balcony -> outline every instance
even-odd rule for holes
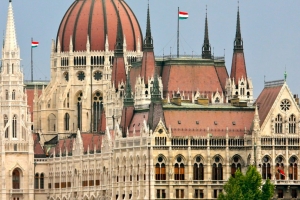
[[[10,193],[13,194],[22,194],[23,192],[23,190],[21,189],[14,189],[10,190]]]

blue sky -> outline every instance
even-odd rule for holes
[[[263,88],[264,78],[268,81],[282,79],[286,67],[288,75],[287,82],[293,93],[299,93],[300,89],[299,66],[298,58],[300,54],[300,1],[294,0],[263,0],[253,0],[249,1],[240,0],[241,29],[244,42],[244,49],[248,76],[254,81],[254,94],[256,98]],[[208,9],[209,38],[215,56],[223,56],[225,50],[226,66],[230,74],[233,45],[235,33],[237,6],[237,0],[150,0],[151,24],[155,51],[155,55],[169,54],[172,48],[172,55],[176,53],[177,7],[189,13],[189,19],[180,22],[180,40],[180,54],[201,54],[201,48],[203,43],[205,10],[206,4]],[[16,25],[18,42],[21,49],[22,65],[26,80],[30,80],[30,43],[31,37],[40,42],[40,46],[34,50],[34,80],[50,79],[50,55],[51,39],[55,39],[61,19],[73,0],[12,0]],[[138,18],[142,31],[145,33],[147,0],[126,0]],[[8,0],[0,0],[0,30],[5,30],[7,14]]]

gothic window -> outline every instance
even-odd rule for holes
[[[218,96],[215,100],[215,103],[219,103],[220,101],[219,97]]]
[[[15,189],[20,189],[20,171],[17,169],[15,169],[12,174],[12,188]]]
[[[12,64],[12,74],[14,74],[14,64]]]
[[[297,168],[297,158],[294,156],[292,156],[289,160],[290,165],[289,166],[289,180],[297,180],[298,173],[296,172],[298,171]]]
[[[39,174],[37,173],[35,174],[34,183],[34,189],[39,189]]]
[[[9,74],[9,64],[7,64],[7,74]]]
[[[83,81],[85,79],[85,75],[84,72],[81,71],[77,74],[78,80]]]
[[[69,130],[70,116],[68,113],[66,113],[64,119],[65,130]]]
[[[289,118],[289,133],[296,133],[296,119],[295,115],[292,114]]]
[[[13,90],[12,93],[12,100],[15,100],[15,90]]]
[[[69,81],[69,73],[67,72],[65,72],[64,75],[65,80],[68,81]]]
[[[282,133],[282,117],[279,113],[275,119],[275,133]]]
[[[82,92],[80,92],[77,97],[77,128],[81,130],[81,125],[82,119],[81,121],[82,111],[82,96],[83,96]]]
[[[276,158],[276,165],[275,169],[276,175],[276,180],[284,180],[285,178],[284,167],[283,158],[280,156]]]
[[[12,125],[12,138],[17,138],[17,119],[16,115],[13,116]]]
[[[9,94],[8,90],[5,90],[5,99],[8,100],[9,98]]]
[[[223,167],[219,156],[216,156],[214,160],[214,162],[212,168],[212,180],[223,180]]]
[[[101,123],[101,115],[103,111],[103,104],[102,102],[103,98],[101,93],[100,92],[96,92],[93,97],[93,116],[92,114],[93,120],[93,131],[97,131],[98,129],[99,123]]]
[[[48,117],[48,131],[56,131],[56,116],[54,114],[50,114]]]
[[[197,156],[194,163],[193,172],[193,180],[204,180],[204,167],[203,162],[200,156]]]
[[[237,156],[233,157],[233,161],[232,159],[233,162],[231,166],[231,173],[232,177],[235,177],[235,172],[239,169],[241,172],[241,166],[240,162],[241,162],[240,158]]]
[[[45,174],[41,173],[40,178],[40,189],[44,189],[44,175]]]
[[[184,180],[184,165],[183,160],[181,156],[179,156],[176,158],[176,162],[174,166],[174,179],[177,180]]]
[[[247,98],[251,97],[250,96],[250,92],[247,92]]]
[[[5,138],[8,138],[9,132],[9,127],[6,127],[7,124],[8,123],[8,119],[7,115],[4,115],[4,126],[5,128],[6,126],[5,132]]]
[[[265,179],[271,179],[272,174],[271,173],[271,164],[270,164],[271,162],[269,158],[270,157],[265,156],[263,159],[262,170],[262,178]]]
[[[102,73],[99,71],[98,71],[94,73],[94,78],[97,82],[98,81],[102,79]]]
[[[289,100],[285,99],[283,101],[282,99],[280,106],[282,111],[288,111],[290,108],[291,104]]]
[[[166,180],[166,166],[164,162],[164,160],[162,156],[159,156],[158,159],[158,161],[155,168],[155,176],[156,180]]]

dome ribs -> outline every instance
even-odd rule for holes
[[[143,44],[143,39],[141,29],[137,20],[134,14],[128,5],[122,0],[75,0],[65,14],[60,24],[57,35],[56,45],[56,49],[59,41],[61,53],[69,51],[70,45],[70,39],[72,36],[73,47],[73,51],[85,51],[86,49],[87,35],[89,38],[91,51],[105,51],[106,36],[108,37],[109,51],[113,51],[114,50],[117,34],[117,23],[119,19],[121,21],[122,31],[118,34],[122,35],[122,39],[126,38],[126,47],[127,51],[137,51],[137,47]]]
[[[73,32],[72,38],[73,46],[73,50],[76,49],[78,50],[78,42],[76,42],[76,36],[78,28],[77,27],[79,19],[81,16],[81,12],[84,6],[87,1],[84,1],[82,4],[76,17],[76,19]]]
[[[72,12],[76,6],[76,4],[79,2],[75,1],[74,2],[68,10],[62,20],[61,23],[60,28],[62,24],[65,19],[65,22],[63,26],[63,29],[61,38],[60,43],[61,41],[61,50],[64,51],[64,40],[66,29],[66,27],[68,23],[70,16]],[[60,31],[60,29],[57,36],[56,45],[57,46],[58,39]],[[64,17],[68,16],[67,17],[67,18]]]
[[[139,38],[138,39],[142,48],[143,44],[143,38],[142,31],[138,23],[138,21],[133,11],[132,10],[125,1],[122,1],[122,2],[127,9],[126,8],[127,13],[129,9],[130,13],[128,13],[130,17],[132,24],[133,24],[134,32],[135,37],[136,37],[136,32],[141,34],[138,35]],[[134,45],[135,43],[134,50],[138,51],[136,50],[139,50],[135,47],[137,47],[136,40],[138,38],[135,38],[134,39]],[[134,19],[134,20],[131,19],[135,18]]]
[[[133,24],[131,19],[130,21],[130,16],[123,3],[125,1],[121,2],[120,2],[122,6],[123,7],[127,17],[126,20],[128,20],[130,24],[131,32],[132,33],[134,34],[126,34],[126,32],[125,32],[126,30],[123,30],[123,35],[125,35],[126,39],[126,40],[130,38],[128,37],[132,37],[132,41],[134,41],[133,47],[131,47],[127,46],[128,49],[131,49],[136,50],[136,43],[135,38],[136,38],[134,29]]]
[[[103,44],[105,44],[106,36],[107,34],[108,36],[107,24],[107,20],[106,5],[106,0],[102,0],[103,4],[102,3],[103,7],[102,5],[103,9],[103,13],[104,23],[104,31]]]
[[[94,6],[95,2],[95,0],[92,0],[92,4],[90,8],[89,17],[88,30],[88,34],[90,42],[91,42],[92,37],[91,33],[92,21]]]

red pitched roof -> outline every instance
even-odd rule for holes
[[[238,84],[238,80],[242,78],[247,78],[247,74],[245,61],[244,54],[243,52],[234,52],[232,61],[231,76],[230,74],[231,79],[235,78],[234,79],[236,85]]]
[[[134,128],[137,136],[138,135],[139,135],[141,127],[142,127],[144,119],[147,123],[148,119],[148,113],[149,115],[148,111],[143,111],[145,112],[141,112],[135,113],[131,121],[129,128],[129,133],[133,133]]]
[[[260,125],[262,125],[266,117],[274,103],[282,87],[282,84],[281,86],[269,87],[265,87],[261,93],[260,94],[255,103],[258,107],[258,111],[260,119]]]
[[[226,87],[225,89],[226,83],[226,79],[228,79],[229,75],[228,77],[228,73],[227,70],[225,66],[221,66],[223,67],[216,67],[217,74],[222,87],[222,90],[225,91]]]
[[[34,133],[33,135],[32,133],[34,144],[34,157],[40,158],[42,157],[46,157],[44,150],[39,142],[39,137],[38,133]]]
[[[120,82],[121,84],[122,80],[124,82],[126,82],[126,73],[124,59],[123,57],[115,57],[114,60],[112,71],[112,83],[114,83],[115,88],[117,88]]]
[[[243,136],[245,131],[245,126],[248,131],[250,129],[254,116],[254,109],[240,110],[194,110],[196,109],[184,110],[186,109],[178,110],[173,109],[171,110],[165,110],[164,113],[166,124],[167,127],[171,126],[173,136],[207,136],[207,130],[209,127],[209,133],[211,133],[215,136],[225,136],[227,127],[228,127],[229,131],[229,136]]]
[[[190,65],[180,65],[172,64],[167,66],[164,66],[162,74],[162,78],[164,94],[165,95],[174,91],[181,91],[190,92],[194,92],[198,91],[201,93],[207,94],[209,98],[212,98],[210,94],[218,90],[221,94],[223,92],[223,88],[217,74],[216,70],[214,66]]]

